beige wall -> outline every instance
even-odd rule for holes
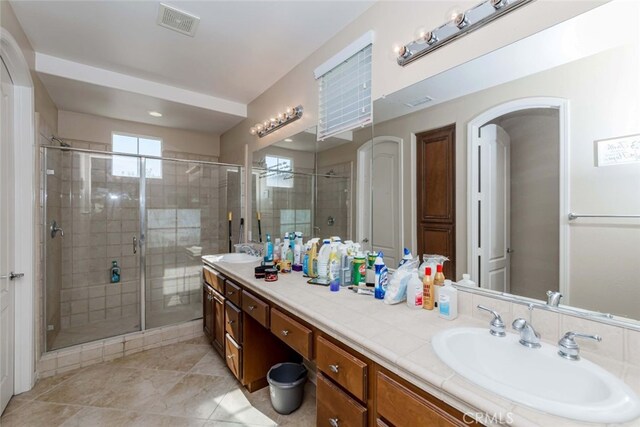
[[[163,138],[163,151],[169,151],[195,154],[218,157],[220,144],[219,136],[215,135],[152,125],[109,118],[61,110],[58,114],[58,128],[59,136],[64,139],[106,144],[111,144],[112,132],[122,132]]]
[[[412,2],[396,1],[379,1],[368,10],[297,66],[265,92],[248,105],[248,118],[221,136],[221,161],[236,163],[244,161],[244,147],[247,143],[253,151],[300,132],[317,123],[317,84],[312,71],[370,29],[375,32],[372,62],[372,88],[374,100],[403,88],[532,34],[601,4],[606,1],[568,1],[560,0],[534,2],[449,45],[406,67],[398,67],[393,52],[393,46],[400,43],[406,43],[415,37],[412,32],[419,27],[434,28],[442,24],[447,11],[454,7],[472,7],[477,1],[416,1]],[[305,110],[304,117],[279,131],[260,139],[249,134],[249,128],[271,116],[288,105],[302,104]]]
[[[619,48],[532,76],[459,98],[416,113],[375,125],[375,136],[396,136],[412,144],[405,144],[404,155],[405,165],[412,164],[411,150],[416,133],[456,123],[456,238],[457,280],[467,271],[467,140],[466,127],[469,121],[488,109],[515,99],[544,96],[557,97],[569,100],[569,127],[570,197],[569,210],[586,213],[640,213],[640,175],[638,164],[598,168],[594,166],[594,140],[639,133],[640,100],[631,94],[640,93],[639,64],[628,59],[638,57],[633,48]],[[570,296],[567,302],[577,306],[640,318],[636,302],[640,300],[640,288],[629,286],[640,274],[640,265],[636,260],[640,243],[640,231],[636,222],[600,221],[596,224],[581,220],[570,224],[569,252]],[[406,246],[416,250],[415,231],[410,227],[405,227],[403,238]],[[412,204],[409,197],[404,206],[406,224],[411,224]],[[412,169],[405,166],[403,182],[408,183],[413,179]],[[605,287],[602,281],[606,274],[609,278]],[[615,292],[626,297],[612,297]]]
[[[502,127],[510,137],[510,175],[511,181],[510,202],[510,247],[513,251],[510,257],[510,293],[540,299],[547,290],[558,291],[559,287],[559,178],[559,118],[558,109],[534,109],[507,115],[493,122]]]

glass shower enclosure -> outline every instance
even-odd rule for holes
[[[43,147],[43,200],[44,318],[46,334],[45,350],[49,351],[137,331],[190,321],[202,317],[201,255],[226,252],[228,239],[226,217],[230,210],[235,218],[240,218],[243,168],[239,166],[200,161],[138,156],[60,147]]]

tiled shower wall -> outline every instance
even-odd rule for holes
[[[58,237],[46,241],[47,273],[47,324],[51,330],[47,332],[47,346],[49,350],[114,335],[139,330],[140,297],[139,256],[133,254],[133,236],[139,236],[139,179],[111,176],[111,158],[48,149],[48,169],[53,170],[47,177],[47,224],[54,218],[65,231],[65,239]],[[186,248],[200,245],[203,254],[218,252],[226,247],[226,229],[219,219],[231,199],[236,206],[236,218],[240,218],[240,172],[229,173],[226,167],[169,161],[163,161],[163,179],[148,179],[146,201],[148,229],[147,240],[147,329],[201,317],[200,262],[197,252],[189,253]],[[165,157],[212,161],[217,158],[164,151]],[[67,140],[73,147],[109,151],[108,145]],[[117,260],[123,277],[118,285],[110,283],[111,260]],[[227,188],[227,176],[238,177],[229,181],[233,188]],[[90,175],[90,190],[85,185]]]
[[[353,239],[351,227],[352,204],[351,197],[352,193],[351,186],[352,167],[351,162],[346,162],[318,168],[317,187],[317,201],[315,209],[315,224],[320,230],[320,234],[324,237],[335,236],[339,236],[344,240]]]

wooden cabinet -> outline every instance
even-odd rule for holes
[[[256,320],[264,327],[269,329],[269,305],[250,293],[246,291],[243,291],[242,304],[242,310],[247,314],[252,317]]]
[[[225,336],[225,323],[224,298],[217,291],[213,290],[212,292],[213,304],[213,318],[214,322],[213,327],[213,333],[212,344],[214,348],[220,355],[224,357],[225,351],[224,334]]]
[[[237,307],[229,300],[227,300],[225,306],[225,329],[228,334],[238,343],[242,343],[242,314],[241,310]]]
[[[243,375],[242,369],[243,367],[243,360],[242,356],[243,352],[239,344],[237,343],[227,334],[225,341],[225,346],[226,362],[227,366],[233,374],[238,380],[242,381]]]
[[[238,307],[242,307],[241,301],[242,295],[242,291],[241,287],[227,279],[225,282],[225,293],[224,295],[226,299],[230,301]]]
[[[214,318],[213,291],[211,287],[205,283],[203,285],[203,330],[205,335],[210,343],[213,343]]]
[[[221,294],[224,294],[224,286],[225,278],[217,272],[207,267],[203,267],[203,275],[205,282],[209,284],[212,288]]]
[[[312,342],[313,334],[311,330],[297,321],[288,316],[276,309],[271,309],[271,330],[275,335],[308,360],[312,360]]]
[[[321,336],[318,336],[316,343],[316,361],[318,369],[326,376],[330,378],[343,387],[361,401],[365,402],[367,398],[367,363],[339,347]]]
[[[317,398],[317,426],[350,427],[363,427],[367,425],[367,409],[355,400],[350,397],[320,373],[317,377],[317,388],[316,392]]]
[[[426,425],[436,427],[442,427],[476,425],[471,418],[464,418],[464,414],[454,408],[392,374],[382,370],[377,373],[376,380],[376,405],[378,418],[383,425],[395,426],[400,427],[405,426]]]

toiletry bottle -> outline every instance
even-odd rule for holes
[[[110,271],[111,275],[111,283],[119,283],[121,278],[121,270],[119,266],[118,265],[116,260],[112,260],[112,266]]]
[[[329,260],[329,271],[330,291],[334,292],[338,291],[340,287],[340,255],[338,250],[338,246],[336,243],[332,243],[331,246]]]
[[[407,285],[407,305],[411,308],[423,308],[423,284],[420,280],[418,276],[417,272],[413,272],[409,281]]]
[[[477,284],[473,281],[470,278],[470,274],[463,274],[462,276],[462,280],[458,281],[457,284],[461,286],[472,287],[477,287]]]
[[[319,238],[315,238],[311,240],[311,245],[309,253],[308,274],[309,277],[314,278],[318,276],[318,262],[317,249]]]
[[[330,251],[330,239],[324,239],[323,244],[319,252],[318,256],[317,265],[317,269],[318,277],[324,279],[328,279],[328,267]]]
[[[452,285],[450,280],[445,280],[444,286],[440,289],[439,294],[439,303],[438,305],[439,317],[449,320],[456,319],[458,314],[457,309],[457,296],[458,292],[456,288]]]
[[[411,252],[408,248],[404,248],[404,254],[399,264],[399,267],[412,260],[412,256]]]
[[[274,255],[273,254],[273,245],[271,241],[271,237],[269,233],[267,233],[266,236],[266,241],[264,245],[264,261],[267,262],[273,262]]]
[[[302,242],[302,233],[300,232],[295,232],[294,247],[294,259],[293,261],[294,265],[301,265],[302,263],[302,249],[303,251]]]
[[[426,267],[423,278],[423,308],[427,310],[433,310],[434,306],[434,289],[433,280],[431,277],[431,267]]]
[[[445,277],[443,273],[443,264],[437,264],[436,273],[433,279],[434,289],[434,296],[435,306],[438,307],[439,297],[439,292],[443,285],[444,286]]]
[[[367,253],[367,260],[366,281],[366,285],[375,286],[375,269],[376,253],[372,251]]]
[[[274,247],[273,248],[273,260],[274,264],[276,264],[280,261],[281,257],[281,243],[280,238],[276,238]]]
[[[366,286],[366,258],[364,254],[360,252],[358,252],[355,257],[353,262],[352,281],[353,285],[360,286]]]
[[[302,268],[303,276],[305,277],[309,277],[309,258],[311,246],[311,241],[309,241],[305,246],[304,254],[302,258]]]
[[[283,258],[287,260],[291,266],[294,264],[294,250],[295,240],[290,235],[289,239],[285,239],[286,253],[283,257]]]
[[[375,270],[375,282],[374,295],[376,299],[384,299],[386,291],[388,276],[388,271],[383,259],[383,253],[379,252],[374,264]]]

